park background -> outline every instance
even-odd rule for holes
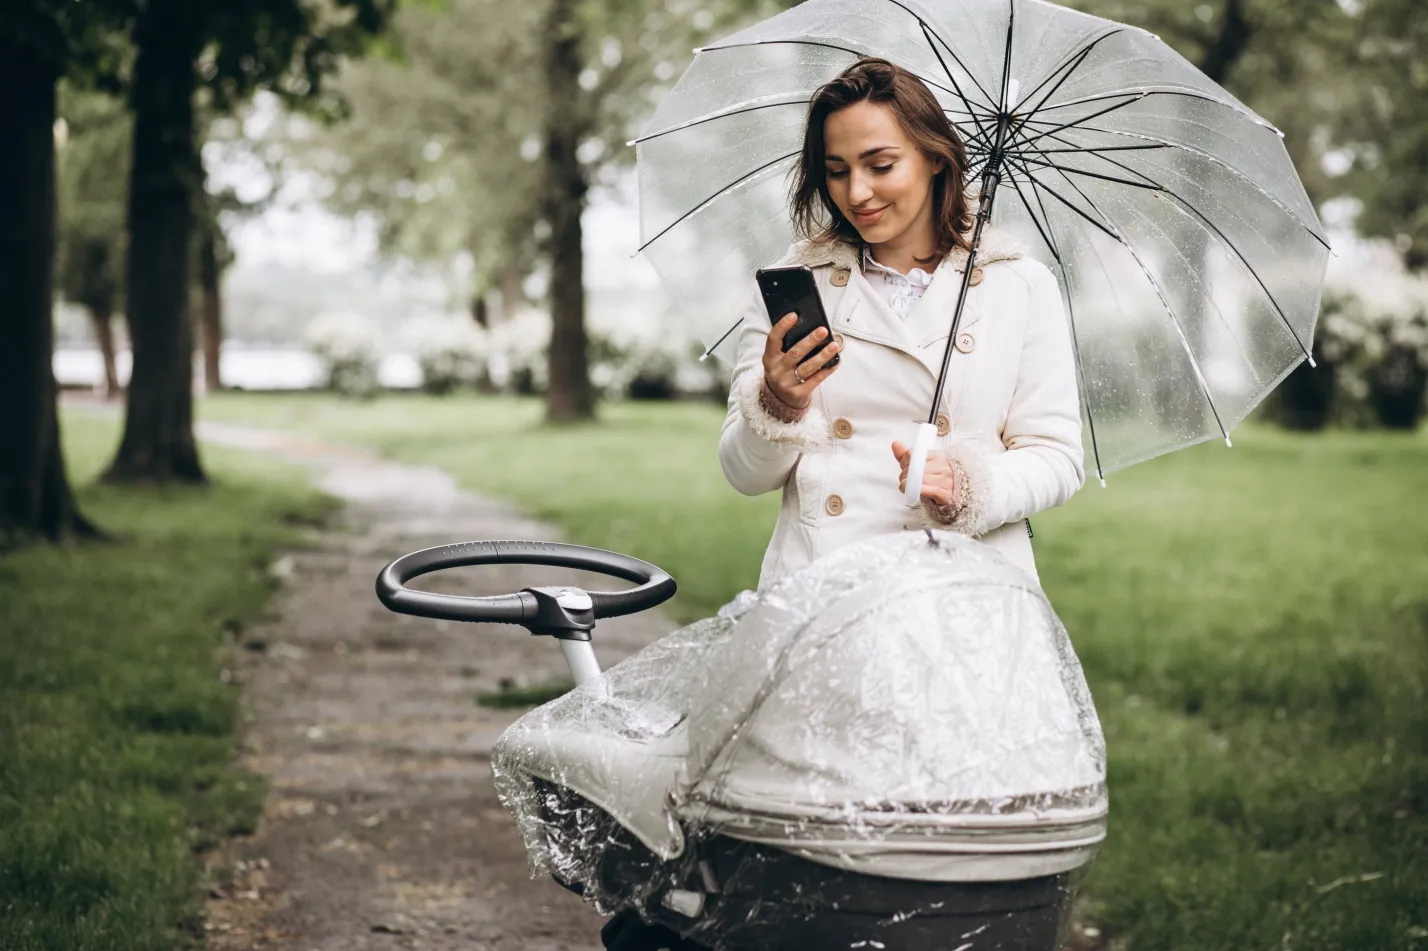
[[[19,0],[0,12],[0,230],[0,326],[0,398],[0,947],[166,949],[203,943],[204,854],[255,825],[264,781],[234,764],[240,697],[226,658],[281,584],[269,566],[335,510],[296,470],[195,440],[196,419],[287,431],[450,471],[464,484],[554,523],[569,540],[631,553],[667,568],[681,583],[674,619],[704,617],[755,579],[777,499],[743,499],[724,484],[714,455],[726,380],[677,329],[651,270],[639,259],[630,138],[702,42],[783,7],[770,0],[331,0],[85,0]],[[1279,128],[1335,245],[1311,369],[1298,369],[1227,448],[1209,444],[1136,467],[1036,520],[1038,564],[1087,672],[1110,748],[1111,832],[1078,908],[1082,946],[1153,951],[1428,948],[1428,513],[1428,440],[1422,427],[1428,372],[1428,29],[1411,0],[1079,0],[1076,7],[1151,29]]]

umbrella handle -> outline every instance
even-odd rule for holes
[[[932,450],[937,434],[936,425],[929,423],[921,423],[918,428],[910,455],[907,477],[905,487],[905,501],[908,506],[920,505],[921,491],[928,453]]]

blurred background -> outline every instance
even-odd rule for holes
[[[335,506],[288,463],[210,443],[210,432],[275,432],[449,472],[464,487],[553,524],[567,539],[646,557],[680,579],[671,624],[706,616],[755,580],[778,500],[741,498],[724,484],[714,457],[728,368],[699,360],[638,248],[632,139],[700,44],[792,4],[770,0],[9,0],[0,11],[0,327],[0,812],[0,948],[151,948],[204,944],[201,857],[258,821],[264,779],[232,762],[240,699],[224,659],[285,579],[269,569],[305,526],[330,524]],[[1111,745],[1112,832],[1078,911],[1077,947],[1184,950],[1428,949],[1428,436],[1428,29],[1414,0],[1078,0],[1072,7],[1148,28],[1279,128],[1335,249],[1313,351],[1228,448],[1205,445],[1135,468],[1035,521],[1044,582],[1082,657]]]

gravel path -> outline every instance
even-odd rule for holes
[[[261,826],[253,837],[235,840],[217,863],[207,922],[209,948],[326,951],[401,949],[596,951],[601,918],[552,882],[529,880],[522,843],[493,792],[488,757],[494,739],[521,712],[482,708],[473,701],[478,692],[569,677],[556,645],[515,627],[433,621],[392,615],[377,602],[372,585],[381,566],[401,553],[455,540],[556,538],[552,527],[528,520],[503,504],[461,491],[443,471],[387,463],[362,450],[328,445],[285,434],[205,423],[198,428],[202,441],[252,450],[306,466],[319,487],[347,503],[334,523],[314,535],[309,546],[285,554],[272,568],[286,582],[266,620],[243,634],[245,694],[244,764],[271,780]],[[441,588],[471,594],[507,593],[534,583],[571,583],[608,588],[612,582],[556,569],[498,567],[450,572]],[[608,666],[674,627],[659,611],[603,622],[594,637],[598,655]]]

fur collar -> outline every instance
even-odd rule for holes
[[[792,246],[785,257],[785,263],[813,267],[830,265],[851,270],[860,266],[861,247],[850,243],[835,240],[826,242],[810,241],[799,241]],[[984,228],[977,254],[977,265],[983,265],[998,261],[1012,260],[1022,257],[1026,251],[1025,245],[1013,235],[989,225]],[[941,265],[959,273],[965,269],[967,252],[956,248]]]

